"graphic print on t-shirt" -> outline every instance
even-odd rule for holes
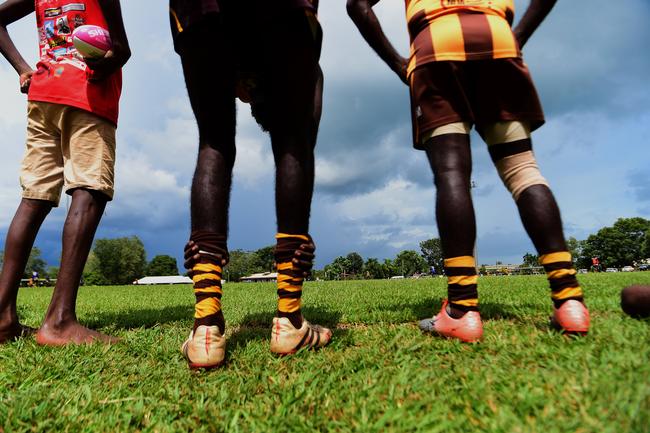
[[[72,39],[72,32],[81,25],[95,25],[108,30],[108,25],[102,11],[103,0],[34,0],[39,44],[39,59],[31,83],[28,96],[28,100],[72,106],[95,114],[117,124],[122,79],[120,70],[101,80],[92,80],[94,72],[88,67],[84,59],[75,48]]]
[[[87,22],[86,13],[87,9],[85,3],[81,2],[70,3],[62,5],[56,5],[57,2],[49,1],[54,6],[43,9],[42,16],[42,30],[39,30],[39,36],[41,49],[40,52],[41,57],[48,57],[57,61],[62,61],[65,57],[65,62],[85,71],[86,67],[84,62],[80,61],[78,54],[72,42],[72,34],[75,28],[85,24]]]

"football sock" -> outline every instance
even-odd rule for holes
[[[551,289],[551,297],[556,308],[559,308],[566,300],[573,299],[583,302],[583,293],[576,277],[576,271],[573,266],[570,252],[564,251],[560,251],[541,255],[539,259],[540,264],[544,267]]]
[[[301,304],[302,286],[304,278],[304,272],[311,268],[311,261],[313,257],[313,242],[310,235],[277,233],[276,237],[277,243],[274,252],[278,276],[277,279],[277,290],[278,298],[277,317],[287,317],[295,328],[301,328],[303,319],[301,312]],[[295,253],[303,250],[308,253],[309,261],[308,269],[305,269],[298,264],[300,254]],[[303,244],[311,245],[311,247],[300,249]]]
[[[444,269],[448,279],[448,300],[451,313],[455,310],[462,313],[461,314],[450,314],[456,318],[469,311],[478,311],[478,296],[477,285],[478,279],[474,257],[470,256],[461,256],[444,259]]]
[[[193,281],[195,298],[194,331],[199,326],[218,326],[223,335],[225,328],[225,322],[221,308],[222,286],[222,268],[224,261],[228,259],[228,255],[225,236],[205,231],[193,231],[190,238],[199,246],[200,259],[192,268],[189,273]]]

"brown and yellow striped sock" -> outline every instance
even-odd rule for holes
[[[303,280],[304,280],[303,270],[292,261],[296,258],[296,251],[300,249],[301,245],[306,244],[314,245],[310,235],[278,233],[276,236],[277,243],[274,252],[278,276],[277,281],[277,290],[278,298],[277,317],[287,317],[296,328],[300,328],[303,320],[301,312],[301,300]]]
[[[583,302],[583,293],[576,277],[576,271],[573,266],[571,255],[568,251],[560,251],[541,255],[539,259],[540,264],[544,267],[551,289],[551,297],[556,308],[559,308],[566,300],[573,299]]]
[[[225,328],[225,322],[221,308],[222,286],[222,266],[228,261],[228,255],[225,236],[205,231],[194,231],[190,238],[199,248],[200,259],[192,268],[189,273],[194,283],[193,287],[196,301],[194,319],[194,331],[199,326],[218,326],[223,335]]]
[[[195,264],[192,270],[192,279],[194,283],[194,292],[196,299],[194,319],[195,317],[194,329],[201,325],[212,326],[219,326],[223,334],[223,315],[221,309],[222,285],[221,286],[222,266],[206,261]]]
[[[450,307],[464,312],[473,311],[478,311],[478,294],[477,287],[478,279],[474,257],[470,256],[461,256],[444,259],[444,266],[445,273],[448,279],[448,299]]]

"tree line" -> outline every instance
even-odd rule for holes
[[[384,279],[399,276],[409,277],[419,274],[427,273],[433,270],[438,273],[442,273],[443,263],[443,257],[440,239],[433,238],[420,242],[420,252],[413,250],[405,250],[398,253],[395,258],[381,261],[372,257],[365,260],[356,252],[352,252],[346,255],[335,258],[333,262],[327,265],[321,270],[314,271],[313,277],[326,280],[355,279]]]
[[[115,285],[130,284],[135,280],[148,275],[152,276],[161,275],[179,275],[176,259],[168,255],[156,255],[151,261],[147,261],[144,245],[137,236],[109,239],[96,239],[83,271],[83,284],[90,285]],[[55,266],[48,266],[42,256],[42,252],[38,247],[34,247],[31,252],[22,278],[30,278],[33,272],[38,272],[39,278],[55,280],[58,276],[59,268]],[[2,264],[1,257],[4,257],[4,252],[0,252],[0,267]]]
[[[148,262],[144,245],[137,236],[109,239],[96,239],[83,272],[83,283],[91,285],[130,284],[136,279],[146,276],[179,274],[176,259],[168,255],[158,255]],[[572,237],[567,240],[567,245],[577,268],[590,269],[593,257],[598,257],[603,267],[620,267],[638,264],[650,258],[650,220],[639,217],[618,219],[612,226],[602,228],[582,241]],[[441,243],[437,237],[419,242],[420,251],[404,250],[391,259],[364,258],[356,251],[343,256],[338,256],[321,270],[314,270],[312,277],[327,280],[354,279],[383,279],[401,275],[407,277],[428,272],[433,268],[439,275],[443,271],[443,257]],[[224,278],[229,281],[236,281],[253,273],[274,272],[274,245],[269,245],[254,251],[234,250],[230,252],[230,261],[224,270]],[[41,249],[33,247],[25,271],[24,278],[29,278],[34,270],[43,278],[57,279],[58,267],[48,266],[41,256]],[[523,266],[538,266],[536,254],[526,253],[523,257]],[[0,252],[0,265],[4,255]]]
[[[634,266],[650,259],[650,220],[639,217],[632,218],[620,218],[611,226],[601,228],[597,233],[589,235],[587,239],[581,240],[571,237],[567,241],[567,245],[575,266],[584,269],[591,269],[593,258],[598,258],[602,268],[611,267],[620,268],[624,266]],[[537,255],[526,253],[523,258],[525,264],[532,264],[537,262]]]

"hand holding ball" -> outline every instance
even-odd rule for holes
[[[91,25],[83,25],[76,28],[73,32],[72,37],[73,43],[78,52],[85,58],[94,59],[102,58],[112,47],[112,42],[108,31],[99,26]]]

